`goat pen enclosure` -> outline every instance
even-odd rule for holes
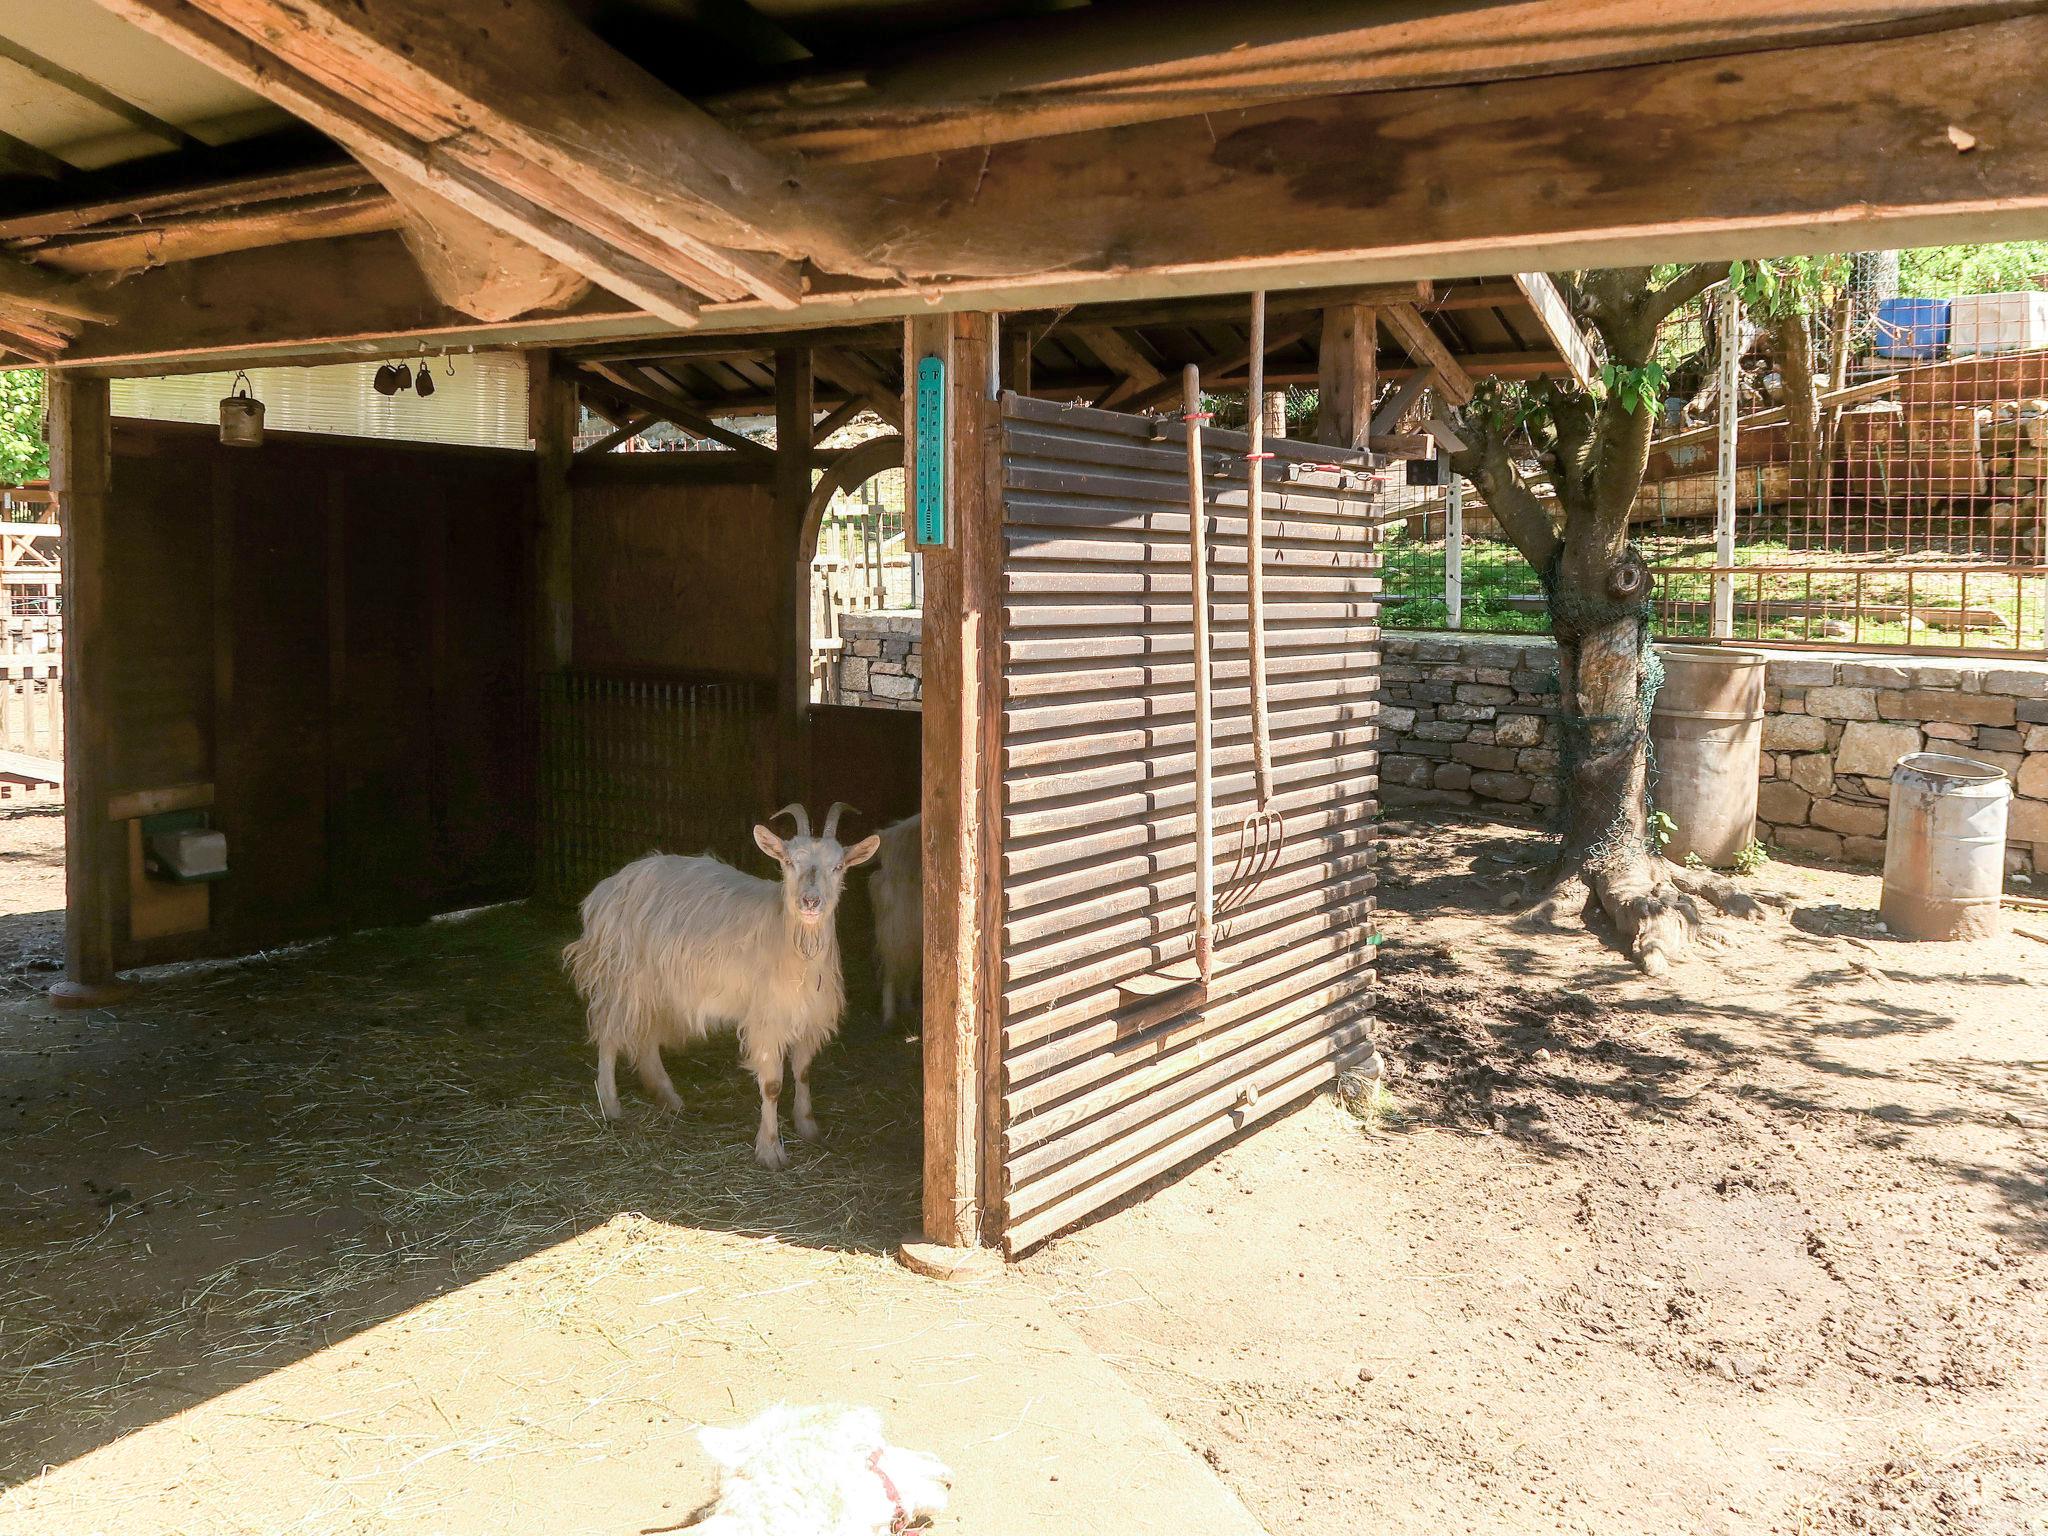
[[[1054,1234],[1235,1133],[1329,1085],[1346,1062],[1369,1051],[1378,665],[1378,581],[1368,456],[1279,439],[1264,467],[1266,667],[1277,841],[1254,847],[1246,823],[1261,807],[1253,769],[1246,547],[1246,438],[1217,432],[1205,438],[1210,574],[1214,860],[1218,918],[1214,971],[1205,993],[1172,988],[1195,946],[1195,666],[1186,427],[1009,395],[1002,409],[999,1038],[999,1110],[989,1159],[999,1167],[1001,1240],[1012,1254]]]
[[[87,648],[69,669],[68,724],[88,753],[71,848],[73,926],[117,968],[257,949],[348,928],[392,924],[525,893],[532,879],[533,729],[526,655],[533,469],[527,454],[272,434],[258,454],[223,447],[212,430],[124,420],[112,424],[106,491],[73,496],[72,642]],[[160,817],[196,818],[226,835],[229,877],[209,884],[175,884],[144,872],[145,831]]]

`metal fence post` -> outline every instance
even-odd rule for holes
[[[1734,584],[1731,571],[1735,556],[1736,469],[1740,379],[1740,299],[1732,279],[1722,290],[1720,313],[1720,406],[1716,477],[1715,564],[1723,569],[1713,580],[1711,635],[1719,640],[1733,635]]]
[[[1444,581],[1444,599],[1446,611],[1446,628],[1454,630],[1462,628],[1463,477],[1454,476],[1449,487],[1447,506]]]

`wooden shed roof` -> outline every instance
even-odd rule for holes
[[[37,360],[131,370],[411,347],[436,338],[533,343],[898,318],[932,303],[1006,310],[1679,259],[1907,238],[1986,238],[2026,231],[2048,208],[2048,135],[2019,59],[2048,46],[2048,19],[2034,0],[1738,0],[1685,8],[1654,0],[867,0],[0,0],[0,345]],[[525,306],[418,268],[420,243],[453,251],[469,273],[552,265]],[[1429,326],[1473,357],[1520,353],[1532,333],[1508,312]],[[1172,336],[1139,326],[1160,362],[1180,356]],[[1088,361],[1055,339],[1045,362],[1055,370]]]
[[[1592,356],[1545,275],[1525,274],[1513,278],[1286,291],[1269,299],[1265,382],[1275,389],[1318,382],[1322,312],[1331,305],[1366,304],[1378,315],[1377,377],[1396,385],[1422,370],[1449,366],[1465,376],[1452,385],[1485,378],[1585,378]],[[1228,295],[1142,303],[1078,306],[1008,314],[1003,320],[1011,385],[1041,398],[1085,401],[1133,410],[1163,409],[1179,401],[1183,367],[1200,367],[1205,388],[1228,392],[1246,385],[1250,347],[1249,297]],[[901,328],[880,324],[816,333],[705,336],[603,344],[570,351],[591,393],[623,411],[636,403],[685,408],[694,415],[736,416],[773,411],[776,347],[811,342],[819,408],[861,401],[887,414],[903,389]],[[1390,318],[1402,310],[1427,332],[1434,348]]]

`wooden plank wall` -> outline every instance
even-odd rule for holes
[[[1179,425],[1010,397],[1005,402],[1001,1056],[1003,1243],[1013,1253],[1057,1232],[1243,1128],[1329,1084],[1347,1059],[1367,1051],[1377,771],[1378,578],[1368,489],[1310,489],[1286,481],[1290,466],[1318,456],[1313,446],[1273,441],[1266,507],[1267,637],[1276,803],[1286,828],[1275,858],[1257,881],[1229,880],[1241,825],[1255,807],[1248,701],[1243,436],[1215,433],[1210,479],[1217,890],[1225,910],[1207,1002],[1157,1019],[1120,1006],[1119,983],[1189,957],[1193,941],[1192,647],[1185,436]]]
[[[274,433],[260,450],[224,449],[210,430],[124,420],[116,424],[107,541],[107,796],[212,784],[214,822],[227,834],[231,875],[213,888],[212,920],[206,932],[137,942],[128,938],[125,868],[109,877],[121,893],[113,918],[116,964],[130,966],[201,954],[234,954],[334,929],[415,920],[434,912],[523,893],[532,879],[533,729],[524,665],[534,473],[530,455]]]
[[[773,679],[780,652],[776,628],[776,571],[766,538],[774,517],[774,486],[765,480],[708,482],[625,473],[602,476],[588,472],[575,478],[573,494],[574,635],[573,664],[581,671]],[[625,457],[687,459],[711,455],[639,455]]]

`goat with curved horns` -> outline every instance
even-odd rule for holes
[[[774,814],[791,816],[797,834],[785,840],[765,825],[754,826],[754,841],[781,866],[780,882],[756,878],[709,856],[648,855],[600,882],[581,905],[583,933],[564,950],[564,963],[588,1006],[590,1036],[598,1050],[597,1095],[608,1120],[620,1117],[615,1068],[621,1055],[633,1065],[650,1094],[671,1112],[683,1106],[661,1060],[662,1050],[689,1045],[724,1027],[736,1028],[741,1056],[760,1084],[761,1114],[754,1152],[764,1167],[783,1168],[789,1159],[780,1137],[779,1104],[786,1061],[795,1071],[794,1123],[798,1136],[816,1136],[808,1077],[810,1062],[839,1029],[846,998],[835,919],[846,871],[872,857],[880,844],[873,835],[846,849],[835,838],[843,803],[834,802],[816,838],[800,803]]]

